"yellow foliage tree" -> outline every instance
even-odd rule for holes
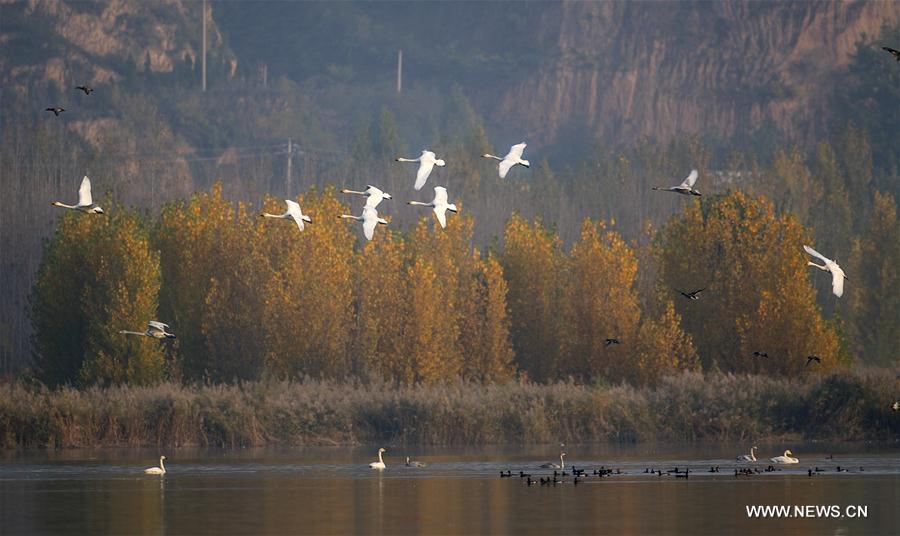
[[[565,329],[562,333],[563,361],[561,368],[567,373],[586,378],[602,375],[615,381],[629,378],[640,317],[639,301],[634,286],[637,273],[637,259],[632,251],[616,232],[607,230],[605,223],[586,220],[583,224],[581,238],[572,248],[564,291]],[[618,338],[622,343],[611,348],[605,345],[606,338]]]
[[[531,224],[519,215],[513,215],[507,223],[504,235],[504,249],[501,261],[508,286],[508,306],[510,314],[512,340],[518,366],[534,380],[543,381],[558,378],[558,368],[562,279],[560,273],[565,264],[559,237],[547,229],[538,220]]]
[[[810,242],[810,233],[792,216],[778,215],[771,203],[762,198],[753,199],[740,191],[723,196],[704,198],[703,203],[689,205],[680,217],[672,219],[660,234],[661,260],[661,280],[667,288],[686,290],[706,289],[696,301],[678,298],[676,308],[683,318],[683,324],[696,345],[705,368],[777,374],[804,370],[807,355],[814,354],[824,357],[820,371],[834,366],[841,358],[837,336],[833,328],[824,321],[817,307],[802,245]],[[770,358],[753,358],[753,351],[766,352]]]

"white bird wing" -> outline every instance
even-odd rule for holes
[[[367,206],[364,209],[362,214],[364,235],[368,240],[372,240],[374,236],[374,231],[378,223],[378,214],[374,207]]]
[[[695,183],[698,177],[698,171],[694,168],[690,173],[688,177],[684,180],[680,186],[682,188],[686,188],[691,189]]]
[[[158,321],[148,321],[148,327],[151,330],[156,330],[160,331],[165,332],[168,325]]]
[[[833,288],[833,292],[837,297],[841,297],[843,293],[844,280],[845,278],[843,271],[835,264],[835,269],[830,270],[832,274],[833,278],[832,284]]]
[[[368,208],[376,208],[384,198],[382,193],[377,194],[369,195],[366,200],[365,207]]]
[[[433,210],[441,227],[445,229],[446,223],[446,216],[447,204],[436,204]]]
[[[520,160],[527,145],[526,143],[521,143],[512,146],[509,152],[504,159],[511,159],[514,161]]]
[[[499,175],[500,179],[505,178],[510,169],[515,165],[515,160],[510,160],[508,156],[499,163]]]
[[[827,264],[832,261],[810,247],[806,245],[802,246],[806,252],[811,255],[815,256],[823,261]]]
[[[287,207],[287,212],[293,219],[297,224],[300,230],[302,231],[304,230],[303,215],[300,207],[298,203],[292,200],[285,200]]]
[[[448,194],[446,188],[438,186],[434,188],[435,193],[434,202],[435,205],[444,204],[446,205],[448,202]]]
[[[434,167],[434,158],[426,159],[424,153],[417,172],[414,189],[418,191],[423,187]]]
[[[90,179],[85,175],[80,186],[78,194],[79,193],[78,206],[89,206],[93,204],[92,200],[91,189],[91,184]]]

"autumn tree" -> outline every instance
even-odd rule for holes
[[[821,275],[808,270],[802,245],[810,242],[809,232],[791,215],[778,215],[771,203],[762,198],[754,199],[739,191],[722,196],[704,198],[703,202],[689,205],[680,217],[673,218],[660,233],[661,260],[660,275],[664,286],[671,289],[685,328],[692,337],[705,368],[768,373],[794,373],[804,370],[806,355],[814,354],[824,357],[821,369],[832,367],[842,358],[835,329],[823,319],[815,301],[809,277]],[[678,295],[675,290],[694,290],[705,288],[699,300],[687,300]],[[752,358],[753,351],[766,352],[770,358]]]
[[[628,381],[640,385],[657,383],[662,376],[671,375],[686,370],[699,370],[700,366],[699,358],[691,338],[681,327],[681,317],[675,311],[674,303],[668,299],[662,315],[658,318],[647,317],[643,319],[639,329],[633,355],[626,372]]]
[[[504,238],[504,247],[501,262],[508,286],[508,306],[510,314],[512,340],[518,367],[536,381],[552,380],[558,377],[562,280],[561,271],[565,264],[559,237],[543,226],[539,220],[531,224],[523,218],[514,214],[507,223]]]
[[[157,302],[160,285],[159,254],[150,247],[147,230],[136,213],[121,207],[104,205],[108,209],[105,215],[67,214],[63,216],[51,241],[47,244],[32,296],[32,315],[37,366],[43,379],[51,386],[74,382],[108,384],[129,383],[144,385],[160,381],[165,373],[164,348],[159,341],[121,335],[118,330],[142,331],[149,320],[156,318]]]
[[[266,256],[272,268],[265,289],[265,305],[262,317],[265,328],[269,364],[280,374],[296,377],[307,375],[315,377],[338,378],[347,376],[351,364],[348,353],[352,326],[352,261],[354,237],[346,224],[334,216],[348,210],[335,197],[333,189],[329,189],[320,194],[311,191],[298,200],[313,222],[301,233],[293,223],[273,228],[270,224],[261,230],[267,239],[257,241],[257,247],[264,247]],[[273,211],[277,202],[270,200]]]
[[[573,245],[562,297],[565,329],[560,332],[560,343],[563,348],[560,370],[585,378],[601,375],[617,381],[628,378],[640,317],[639,301],[634,287],[637,271],[637,259],[632,251],[616,232],[607,229],[605,222],[584,221],[581,239]],[[605,343],[607,338],[618,338],[622,344],[609,349]]]
[[[507,286],[500,263],[492,254],[479,261],[475,279],[476,288],[475,307],[471,319],[462,334],[464,351],[463,356],[463,377],[482,381],[496,381],[506,379],[512,375],[514,356],[510,340],[510,326],[507,310]]]

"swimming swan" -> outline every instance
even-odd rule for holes
[[[166,474],[166,470],[164,466],[164,460],[166,460],[166,456],[162,455],[160,458],[159,467],[151,467],[144,470],[144,474],[161,475]]]
[[[564,458],[566,455],[566,453],[562,452],[560,454],[560,463],[558,464],[552,462],[548,462],[541,465],[540,464],[540,468],[552,469],[565,470]]]
[[[411,461],[409,457],[407,455],[406,460],[406,466],[409,467],[418,467],[416,468],[426,467],[427,464],[423,462],[417,461]]]
[[[794,464],[799,463],[799,459],[791,457],[792,453],[790,450],[786,450],[782,456],[778,456],[770,459],[772,462],[782,464]]]
[[[737,461],[747,462],[758,461],[754,454],[754,450],[759,448],[753,445],[750,450],[750,454],[748,455],[746,454],[737,456]]]
[[[383,452],[386,452],[386,449],[382,448],[379,448],[378,453],[378,461],[370,463],[369,466],[371,469],[375,469],[382,470],[386,468],[386,466],[383,460],[382,455]]]

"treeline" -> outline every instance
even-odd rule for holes
[[[273,378],[378,379],[404,384],[453,380],[500,381],[519,376],[542,382],[564,379],[652,384],[668,374],[699,369],[786,375],[813,374],[850,362],[855,352],[892,363],[900,315],[889,316],[899,294],[873,294],[879,288],[896,288],[895,274],[900,236],[893,198],[878,195],[870,230],[859,242],[859,250],[875,255],[852,269],[846,297],[856,308],[856,318],[878,317],[874,325],[853,325],[823,318],[810,280],[823,275],[809,270],[800,245],[813,242],[810,231],[789,214],[779,214],[771,202],[739,192],[684,201],[684,210],[647,241],[627,243],[611,223],[585,219],[580,237],[568,248],[548,225],[513,214],[506,224],[502,246],[480,249],[473,240],[474,219],[463,205],[444,230],[425,217],[406,231],[381,228],[372,242],[356,241],[357,228],[336,217],[349,210],[330,188],[296,198],[313,221],[302,233],[291,223],[257,218],[259,210],[226,198],[217,185],[184,201],[168,203],[156,219],[103,200],[108,215],[65,214],[47,245],[31,299],[37,377],[49,384],[153,384],[164,380],[228,382]],[[119,330],[141,330],[151,318],[167,322],[179,337],[174,344],[117,334]],[[685,300],[675,290],[705,289],[699,301]],[[274,213],[283,208],[283,200],[268,197],[261,208]],[[822,363],[807,367],[806,355],[822,355]],[[753,351],[766,351],[769,359],[753,359]]]
[[[462,381],[436,385],[395,386],[381,382],[352,383],[315,380],[250,382],[239,385],[184,386],[173,382],[147,387],[127,386],[51,389],[14,383],[0,387],[0,448],[117,446],[176,447],[194,446],[231,448],[262,445],[409,444],[466,445],[614,441],[709,441],[848,440],[895,440],[900,432],[900,421],[889,407],[894,391],[893,370],[875,369],[819,375],[804,379],[711,373],[685,373],[663,379],[657,386],[601,386],[562,382],[545,385],[528,382],[495,384]]]

